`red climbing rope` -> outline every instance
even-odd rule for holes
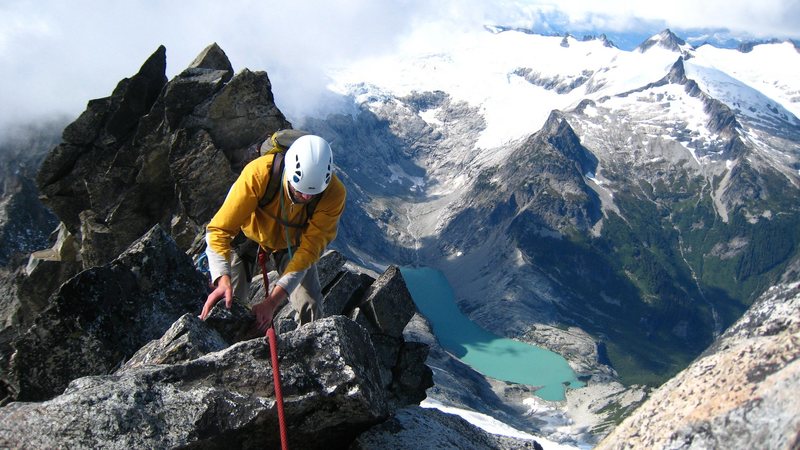
[[[284,412],[284,407],[280,376],[280,372],[278,363],[277,344],[277,337],[271,321],[266,333],[268,340],[270,349],[274,388],[279,422],[281,445],[282,450],[288,450],[288,438],[287,429]],[[269,280],[266,266],[267,256],[266,252],[261,248],[259,248],[258,257],[258,261],[262,271],[263,279],[265,290],[265,296],[269,296]]]

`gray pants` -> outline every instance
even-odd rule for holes
[[[249,304],[249,297],[250,283],[255,274],[262,272],[257,260],[258,245],[254,241],[248,241],[232,252],[231,265],[231,279],[234,297],[238,298],[242,303]],[[313,264],[306,272],[298,287],[289,296],[289,302],[298,314],[301,325],[308,323],[321,318],[322,292],[318,275],[317,265]],[[287,252],[277,252],[270,256],[272,266],[282,273],[288,264],[290,259]]]

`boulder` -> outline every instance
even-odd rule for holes
[[[359,311],[355,312],[354,316],[357,321],[371,323],[375,328],[377,332],[396,338],[402,337],[403,330],[413,316],[416,311],[416,307],[406,286],[399,268],[391,265],[371,286],[359,307]]]
[[[223,81],[228,82],[232,77],[234,72],[231,64],[225,52],[215,42],[204,49],[189,66],[190,69],[194,68],[216,70],[220,70],[226,72],[226,74]]]
[[[329,250],[323,254],[317,264],[320,282],[323,292],[342,272],[342,268],[346,262],[345,257],[340,252],[333,250]]]
[[[131,367],[116,374],[81,378],[71,383],[63,395],[43,403],[11,403],[0,410],[0,446],[43,448],[167,448],[184,447],[207,448],[277,448],[279,444],[278,422],[269,349],[263,338],[257,338],[178,364]],[[375,362],[375,355],[366,330],[342,316],[320,320],[281,336],[278,345],[285,413],[290,447],[312,449],[345,448],[359,433],[390,416]]]
[[[374,279],[365,274],[359,274],[348,271],[343,271],[331,284],[325,296],[322,307],[323,315],[326,317],[333,315],[348,315],[354,308],[359,300],[362,299],[366,291],[374,281]]]
[[[392,381],[389,389],[392,394],[396,403],[400,405],[413,405],[418,404],[426,398],[426,390],[434,386],[432,370],[426,364],[429,352],[429,345],[418,342],[408,342],[404,341],[400,347],[397,360],[392,366]]]
[[[425,398],[424,391],[433,385],[431,369],[424,364],[428,354],[428,346],[422,343],[418,348],[414,343],[410,344],[405,341],[403,334],[404,329],[416,312],[416,307],[399,269],[395,266],[391,266],[370,285],[356,308],[351,311],[345,310],[349,317],[369,330],[376,349],[383,382],[390,393],[390,400],[394,406],[399,407],[409,404],[416,404]]]
[[[338,252],[332,251],[324,254],[318,265],[320,280],[332,280],[328,289],[323,294],[323,317],[347,316],[369,331],[376,354],[382,385],[388,392],[388,398],[393,408],[411,404],[417,404],[426,397],[425,391],[433,385],[431,369],[425,365],[428,353],[428,345],[405,341],[402,332],[415,313],[416,308],[399,270],[392,266],[376,279],[342,269],[345,260]],[[279,335],[299,328],[297,312],[286,302],[276,311],[273,323]],[[248,306],[256,303],[264,298],[264,285],[257,276],[252,284]],[[212,311],[212,315],[224,310],[220,302]],[[272,271],[270,285],[274,284],[277,273]],[[248,331],[243,329],[244,336],[252,336],[252,326]]]
[[[185,118],[183,126],[189,129],[200,128],[207,130],[216,144],[224,151],[234,170],[238,172],[247,163],[251,156],[247,152],[248,147],[269,132],[292,127],[275,104],[267,72],[243,69],[226,84],[217,95],[197,107],[191,115]]]
[[[14,349],[8,373],[2,374],[2,381],[17,400],[43,400],[61,393],[70,381],[81,376],[108,373],[132,356],[139,348],[162,335],[186,311],[199,311],[206,295],[206,283],[201,274],[195,270],[190,258],[178,249],[174,242],[160,227],[156,226],[110,264],[85,270],[62,285],[52,297],[49,305],[22,336],[13,342]]]
[[[152,341],[139,349],[116,373],[126,372],[139,367],[162,364],[174,364],[191,360],[212,352],[223,350],[231,345],[214,328],[206,325],[196,316],[192,314],[185,314],[171,326],[160,339]]]
[[[202,51],[189,66],[174,79],[168,83],[162,97],[159,100],[160,104],[154,110],[164,112],[164,118],[171,129],[175,130],[179,128],[184,117],[191,113],[194,109],[216,93],[232,78],[234,73],[231,63],[222,49],[215,42]]]

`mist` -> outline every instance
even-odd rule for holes
[[[542,20],[543,13],[558,12],[568,23],[618,29],[650,22],[662,27],[721,26],[748,32],[754,36],[799,37],[800,9],[797,1],[764,0],[756,5],[750,2],[711,0],[701,3],[677,0],[667,5],[636,4],[616,0],[602,3],[585,0],[548,1],[412,0],[389,1],[359,0],[293,2],[249,0],[172,2],[137,0],[123,2],[42,0],[35,2],[12,0],[0,4],[0,69],[4,77],[0,89],[0,134],[11,125],[63,116],[75,118],[85,109],[87,100],[109,96],[120,79],[132,76],[160,44],[167,48],[167,77],[171,79],[186,67],[204,47],[215,42],[227,53],[236,73],[245,68],[268,72],[277,104],[293,123],[308,115],[321,116],[353,106],[327,89],[329,82],[326,73],[359,60],[393,53],[410,35],[420,41],[419,30],[435,29],[441,34],[426,39],[435,39],[453,32],[479,29],[487,24],[528,27]]]

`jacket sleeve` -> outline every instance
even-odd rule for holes
[[[207,245],[206,252],[208,259],[211,278],[214,283],[221,275],[230,275],[231,242],[241,229],[242,225],[248,220],[258,205],[259,197],[265,188],[263,184],[263,176],[259,176],[257,160],[246,166],[229,191],[223,204],[207,226],[206,241]]]
[[[335,176],[316,208],[306,228],[301,235],[300,244],[284,272],[284,277],[294,272],[304,272],[313,264],[317,262],[329,243],[337,236],[338,222],[344,210],[346,197],[346,190],[340,180]]]

